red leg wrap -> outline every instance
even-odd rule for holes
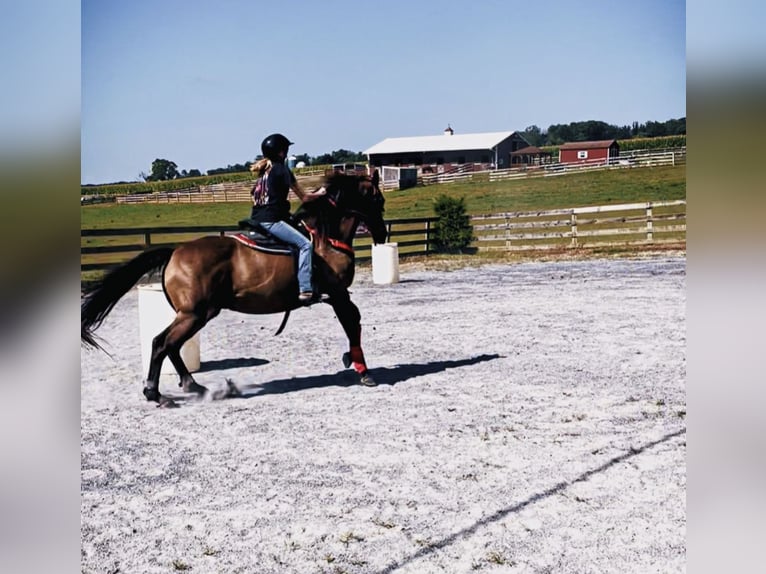
[[[353,367],[360,375],[368,371],[365,361],[363,352],[361,346],[352,346],[350,349],[350,356],[352,363]]]

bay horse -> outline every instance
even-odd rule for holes
[[[101,348],[93,334],[118,301],[147,273],[162,269],[162,287],[168,301],[176,312],[173,322],[153,339],[148,372],[143,390],[145,398],[162,406],[175,406],[172,400],[159,392],[160,369],[164,358],[169,358],[180,378],[179,384],[185,392],[204,394],[208,389],[195,381],[180,355],[181,346],[224,309],[251,314],[285,313],[285,318],[277,334],[282,330],[291,310],[303,305],[299,302],[295,256],[289,249],[255,249],[250,235],[240,234],[236,236],[206,236],[171,247],[162,247],[146,250],[126,263],[112,270],[85,292],[81,302],[81,340],[86,346]],[[314,250],[314,283],[333,309],[349,341],[349,351],[343,355],[344,366],[353,366],[363,385],[374,386],[375,382],[369,374],[361,346],[360,312],[349,296],[348,289],[354,278],[355,260],[352,242],[360,222],[365,224],[375,244],[386,241],[387,229],[383,218],[384,202],[377,171],[372,178],[338,173],[327,176],[325,182],[326,195],[301,205],[293,216],[296,227],[312,239]]]

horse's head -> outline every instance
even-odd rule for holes
[[[336,204],[337,209],[341,211],[356,214],[363,221],[370,232],[375,243],[385,243],[387,236],[387,228],[383,218],[385,200],[379,186],[379,178],[376,170],[372,178],[364,176],[358,176],[335,173],[327,178],[326,187],[328,195]]]

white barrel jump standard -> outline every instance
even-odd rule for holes
[[[152,348],[152,340],[174,320],[176,313],[168,302],[160,284],[154,283],[138,286],[139,334],[140,338],[143,373],[144,377],[148,371]],[[182,359],[190,372],[197,372],[200,368],[200,336],[199,331],[182,346],[180,354]],[[173,375],[177,374],[171,361],[166,357],[160,371],[160,375]]]
[[[384,243],[382,244],[374,244],[372,247],[372,275],[373,283],[378,284],[390,284],[399,282],[399,274],[398,243]]]

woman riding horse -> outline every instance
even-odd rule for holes
[[[261,148],[264,158],[255,165],[258,178],[252,192],[253,204],[250,221],[275,237],[295,247],[299,251],[297,276],[300,291],[298,298],[303,303],[310,303],[314,296],[314,289],[312,283],[312,244],[310,239],[300,233],[289,223],[290,215],[290,206],[288,195],[291,188],[302,201],[311,201],[325,195],[324,187],[312,193],[303,191],[285,162],[291,141],[282,134],[270,134],[262,141]]]
[[[180,376],[179,385],[187,392],[205,393],[207,389],[196,383],[180,356],[181,346],[224,309],[253,314],[287,312],[302,305],[296,296],[298,285],[293,256],[289,250],[284,254],[261,251],[232,236],[207,236],[173,247],[162,247],[145,251],[108,274],[85,294],[81,308],[81,337],[84,343],[98,348],[94,332],[118,301],[148,272],[162,268],[162,283],[167,299],[176,312],[173,322],[153,339],[151,359],[143,393],[148,400],[158,402],[160,406],[174,406],[172,401],[159,393],[160,367],[167,356]],[[352,244],[358,224],[364,221],[375,243],[383,243],[388,235],[383,216],[384,200],[376,177],[372,178],[335,174],[325,180],[326,196],[302,204],[295,217],[306,234],[313,236],[315,268],[314,279],[318,290],[325,294],[349,340],[349,351],[344,354],[344,364],[355,369],[364,385],[375,385],[369,374],[361,346],[360,312],[347,293],[354,276],[354,254]]]

